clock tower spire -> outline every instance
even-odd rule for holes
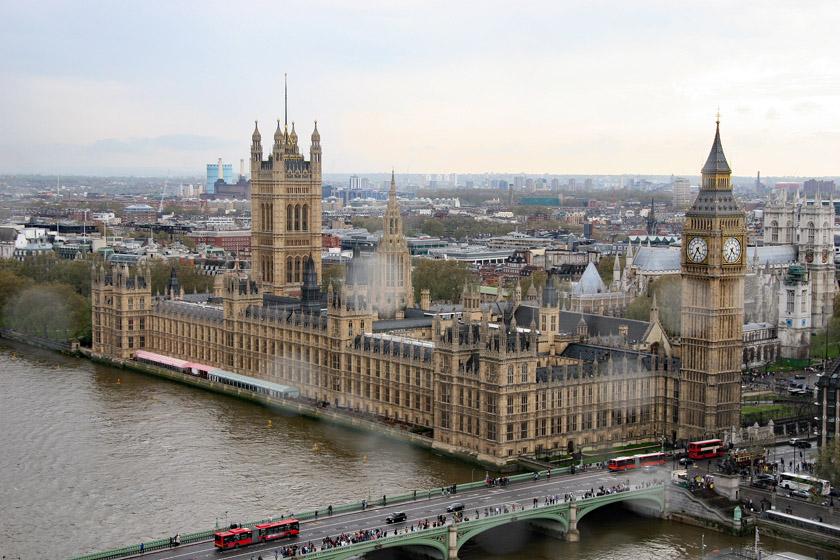
[[[743,345],[742,335],[744,318],[744,278],[746,270],[745,240],[746,234],[744,213],[733,196],[731,185],[731,171],[722,147],[718,117],[713,145],[702,171],[701,188],[692,206],[687,210],[683,237],[682,266],[680,407],[680,438],[693,439],[716,436],[740,423],[740,379]]]

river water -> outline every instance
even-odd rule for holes
[[[240,521],[246,521],[349,502],[373,496],[391,495],[483,478],[485,470],[381,437],[282,414],[258,405],[171,382],[2,341],[0,345],[0,520],[0,558],[65,558]],[[580,525],[581,543],[567,543],[515,526],[466,544],[461,559],[535,560],[633,558],[637,560],[699,558],[704,531],[684,525],[611,510],[588,515]],[[746,544],[750,541],[705,531],[706,550]],[[763,537],[762,547],[812,553],[809,549]],[[380,556],[399,558],[396,552]]]

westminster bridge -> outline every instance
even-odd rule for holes
[[[532,474],[516,475],[509,478],[507,484],[488,485],[483,481],[442,489],[420,491],[393,497],[385,496],[293,515],[300,521],[300,536],[223,552],[224,560],[246,560],[260,556],[266,560],[296,552],[298,557],[316,560],[350,558],[385,549],[400,549],[407,555],[455,560],[461,547],[473,537],[515,523],[525,523],[549,534],[571,541],[579,540],[578,524],[588,513],[605,506],[622,503],[643,514],[661,517],[668,509],[665,479],[671,474],[666,471],[634,474],[632,482],[627,474],[598,470],[563,476],[556,469],[552,476],[544,470],[536,480]],[[169,539],[148,542],[115,550],[82,556],[73,560],[101,560],[141,556],[145,559],[200,560],[221,558],[212,543],[213,530],[179,535],[180,546],[173,546]],[[362,535],[364,540],[330,548],[324,547],[325,539],[339,542],[341,534],[351,537]],[[407,519],[392,525],[386,524],[385,517],[392,512],[405,512]],[[445,510],[454,503],[464,503],[464,508],[457,517]],[[241,525],[252,526],[269,520],[260,520]],[[303,553],[305,546],[313,546],[313,550]]]

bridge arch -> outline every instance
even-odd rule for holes
[[[562,533],[567,533],[569,529],[568,510],[568,503],[558,505],[555,509],[549,506],[531,510],[525,510],[508,514],[489,517],[464,524],[458,525],[457,545],[458,551],[469,540],[492,529],[508,525],[512,523],[534,521],[547,521],[557,523],[562,529]]]
[[[445,560],[448,556],[447,539],[447,527],[440,528],[408,533],[386,538],[367,541],[346,546],[323,550],[307,554],[305,558],[316,560],[340,560],[354,557],[372,552],[393,548],[421,548],[430,549],[431,555]]]
[[[664,497],[664,490],[660,485],[659,492],[653,492],[640,496],[636,493],[630,494],[625,497],[620,494],[607,495],[578,501],[577,504],[578,507],[577,520],[578,524],[585,515],[602,507],[615,504],[626,503],[630,505],[637,504],[646,509],[662,514],[665,508]],[[598,499],[608,497],[612,499]]]

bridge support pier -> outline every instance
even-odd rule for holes
[[[447,535],[448,551],[447,556],[448,560],[458,560],[457,531],[457,525],[453,523],[449,527]]]
[[[569,542],[579,542],[580,536],[577,526],[577,502],[574,500],[570,502],[569,511],[569,529],[566,535],[566,540]]]

